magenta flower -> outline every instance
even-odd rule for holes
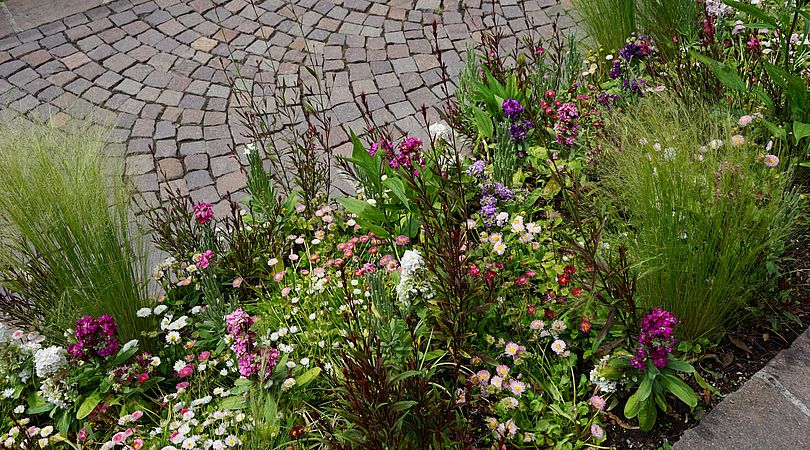
[[[242,309],[239,308],[225,317],[228,334],[233,340],[231,348],[236,355],[238,367],[240,375],[248,378],[261,372],[262,367],[264,367],[264,378],[267,378],[271,372],[269,369],[275,366],[278,360],[279,354],[276,349],[268,349],[262,350],[258,348],[256,341],[256,333],[250,329],[254,323],[254,319]]]
[[[641,370],[646,370],[647,365],[647,361],[652,361],[655,366],[659,368],[665,367],[669,359],[669,354],[671,353],[676,342],[674,335],[674,328],[677,323],[677,318],[671,313],[661,308],[656,308],[648,314],[642,320],[642,328],[639,338],[639,346],[634,357],[631,360],[631,365],[635,368]]]
[[[213,205],[205,202],[201,202],[193,206],[194,210],[194,215],[196,220],[199,224],[203,225],[207,223],[213,218],[214,214],[213,209]]]
[[[69,346],[67,351],[71,356],[86,361],[96,357],[105,358],[116,354],[119,349],[119,342],[116,336],[118,326],[114,319],[109,315],[104,314],[96,319],[86,315],[77,320],[74,335],[77,341]]]

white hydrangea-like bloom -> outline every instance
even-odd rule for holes
[[[452,128],[445,124],[437,122],[429,126],[429,132],[431,137],[438,140],[449,142],[453,132]]]
[[[402,273],[403,275],[416,273],[415,272],[423,266],[423,259],[417,251],[413,250],[407,250],[403,255],[401,261]]]
[[[412,299],[420,296],[425,299],[429,299],[434,297],[435,293],[426,276],[423,257],[417,251],[411,250],[407,250],[403,255],[400,262],[401,267],[400,282],[396,288],[398,300],[405,306],[409,306]]]
[[[37,350],[34,356],[35,369],[38,377],[44,378],[56,372],[67,364],[66,352],[63,348],[56,346],[52,346],[46,348]]]

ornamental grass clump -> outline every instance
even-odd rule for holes
[[[801,208],[799,196],[790,188],[790,171],[765,158],[767,147],[747,141],[738,125],[738,117],[715,111],[711,112],[693,104],[687,106],[655,95],[641,101],[610,125],[611,140],[607,141],[599,165],[606,197],[616,204],[617,232],[628,247],[639,275],[637,294],[639,306],[644,309],[663,307],[682,320],[679,332],[683,339],[717,338],[726,325],[735,322],[746,309],[763,310],[768,306],[767,293],[778,273],[779,261]]]
[[[131,192],[122,177],[122,168],[105,152],[104,129],[81,126],[65,131],[41,124],[0,123],[0,256],[0,308],[6,320],[37,328],[55,341],[64,343],[63,333],[84,315],[99,316],[109,313],[120,326],[120,336],[127,340],[139,337],[146,322],[134,314],[148,294],[145,282],[146,264],[144,241],[133,227],[130,206]]]

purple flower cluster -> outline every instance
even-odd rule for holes
[[[533,122],[530,120],[523,120],[523,121],[512,123],[510,126],[510,138],[518,142],[524,141],[527,137],[529,132],[533,127]]]
[[[631,73],[632,64],[640,61],[654,53],[654,47],[652,41],[648,38],[644,36],[637,36],[630,40],[619,52],[619,58],[613,61],[611,70],[609,74],[612,79],[622,78],[623,85],[624,89],[638,95],[642,94],[642,87],[646,84],[646,80],[635,77]]]
[[[511,139],[517,142],[523,142],[527,137],[529,132],[533,127],[533,122],[530,120],[522,119],[522,116],[526,109],[517,100],[509,98],[509,99],[504,100],[501,106],[504,114],[510,122],[510,127],[509,134]]]
[[[487,164],[485,160],[477,160],[471,164],[468,168],[467,172],[469,176],[478,177],[483,176],[484,171]]]
[[[657,308],[652,311],[642,319],[642,328],[639,338],[639,347],[635,355],[631,360],[631,365],[635,368],[641,370],[645,370],[647,361],[651,360],[656,367],[661,368],[666,366],[670,354],[676,341],[674,335],[674,328],[677,323],[677,319],[675,315],[661,308]]]
[[[510,98],[503,101],[502,105],[502,109],[504,114],[509,120],[514,121],[519,119],[522,114],[525,110],[518,100],[512,99]]]
[[[613,109],[617,104],[621,102],[621,97],[617,94],[602,93],[598,95],[597,100],[601,105],[609,109]]]
[[[422,152],[423,148],[423,143],[419,138],[413,137],[409,137],[399,144],[395,150],[392,142],[387,139],[372,143],[369,150],[369,154],[373,156],[380,151],[384,152],[384,158],[388,163],[389,167],[393,169],[405,168],[413,170],[414,175],[419,175],[419,169],[424,167],[426,160]]]
[[[557,142],[564,145],[570,146],[574,144],[579,136],[580,125],[577,123],[580,116],[577,106],[573,103],[565,103],[557,109],[558,120],[554,127]]]
[[[487,226],[492,226],[498,213],[497,206],[499,200],[503,201],[512,199],[514,196],[514,192],[499,182],[487,183],[482,186],[481,209],[481,213]]]
[[[382,150],[386,154],[394,150],[393,144],[390,140],[386,139],[381,139],[383,140],[377,141],[372,143],[369,150],[369,154],[373,157],[378,151]]]
[[[635,77],[629,78],[623,78],[623,86],[625,90],[634,94],[641,96],[643,95],[642,87],[646,85],[646,80],[642,78]]]
[[[264,375],[265,380],[270,374],[269,369],[275,366],[278,360],[279,354],[278,350],[271,348],[262,352],[257,348],[256,341],[256,333],[250,329],[254,323],[254,319],[242,309],[238,308],[230,314],[225,317],[228,335],[233,341],[231,348],[236,355],[238,364],[239,374],[247,378],[259,373],[264,365],[265,368]]]
[[[116,354],[119,348],[119,341],[116,335],[118,326],[114,319],[109,315],[106,314],[96,318],[86,315],[77,320],[74,335],[77,342],[69,346],[67,351],[72,356],[79,359],[87,361],[95,357],[106,358]]]
[[[650,39],[644,36],[637,36],[631,40],[620,50],[619,55],[626,62],[632,62],[634,58],[638,59],[642,59],[652,54],[653,45]]]

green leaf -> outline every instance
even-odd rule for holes
[[[639,418],[639,426],[642,431],[647,432],[651,430],[655,423],[657,419],[657,408],[651,398],[649,401],[645,402],[641,407],[638,414]]]
[[[734,69],[724,64],[699,53],[693,51],[692,55],[695,59],[706,65],[725,86],[731,89],[739,91],[747,91],[747,87],[746,84]]]
[[[79,420],[86,418],[95,408],[101,401],[101,394],[97,391],[95,391],[85,398],[78,409],[75,417]]]
[[[782,140],[786,140],[786,132],[784,128],[777,125],[767,120],[763,119],[762,122],[775,138]]]
[[[383,212],[374,206],[363,200],[349,197],[338,198],[339,203],[344,206],[347,210],[363,219],[365,219],[377,224],[381,223],[385,221],[385,216]]]
[[[763,90],[759,87],[754,86],[752,90],[753,94],[762,101],[765,106],[769,111],[773,111],[775,109],[775,105],[769,95]]]
[[[697,405],[697,397],[691,387],[689,387],[686,383],[676,376],[670,375],[663,375],[660,381],[664,389],[671,393],[681,400],[684,403],[693,408]]]
[[[219,408],[225,410],[240,410],[245,408],[248,406],[247,401],[243,397],[239,396],[231,396],[222,400],[219,404]]]
[[[480,109],[475,108],[473,111],[475,123],[478,130],[482,135],[488,139],[493,139],[494,135],[494,125],[489,115],[484,111]]]
[[[296,387],[304,387],[310,383],[320,374],[321,370],[319,367],[313,367],[307,371],[303,374],[296,378]]]
[[[418,404],[418,402],[414,401],[400,401],[393,404],[392,407],[396,412],[400,412],[405,411]]]
[[[413,376],[416,376],[421,374],[421,372],[416,370],[409,370],[411,371],[406,371],[399,374],[391,378],[392,383],[396,383],[405,379],[409,378]]]
[[[624,414],[626,418],[630,419],[636,417],[639,413],[641,404],[639,403],[637,393],[633,393],[627,400],[624,410]]]
[[[125,352],[123,348],[119,351],[115,357],[109,364],[111,366],[117,366],[121,364],[127,360],[138,351],[138,345],[136,345],[132,348],[131,348]]]
[[[35,393],[28,398],[28,407],[26,410],[26,414],[31,415],[41,414],[50,411],[54,408],[54,405],[48,402],[37,393]]]
[[[794,138],[797,143],[802,139],[806,137],[810,136],[810,124],[799,122],[793,122],[793,130]]]
[[[402,180],[398,178],[392,177],[388,177],[383,183],[386,187],[392,191],[395,195],[406,207],[410,209],[410,202],[407,195],[405,190],[405,186]]]
[[[724,3],[740,11],[750,15],[768,24],[778,27],[776,19],[767,14],[765,11],[754,6],[737,1],[733,0],[723,0]]]
[[[60,434],[67,437],[70,428],[71,418],[68,409],[60,413],[56,421],[56,427]]]
[[[663,411],[667,411],[667,406],[665,397],[662,393],[658,392],[656,392],[654,396],[656,405]]]
[[[693,366],[683,361],[678,360],[674,359],[670,359],[667,364],[666,367],[679,372],[690,373],[694,372]]]
[[[652,379],[648,376],[644,376],[643,380],[639,386],[637,393],[639,402],[642,402],[648,399],[650,395],[652,388]]]

